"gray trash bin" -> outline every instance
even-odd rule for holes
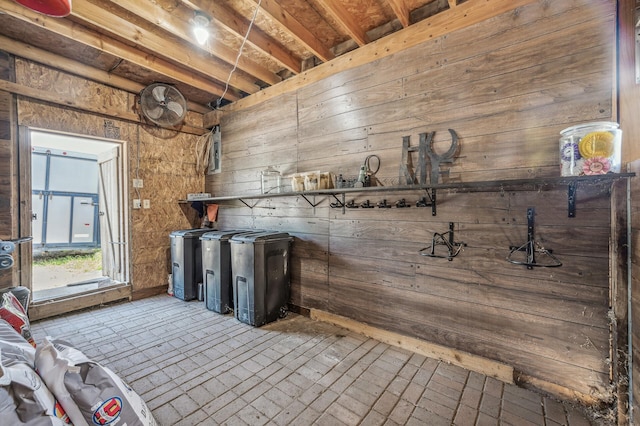
[[[220,230],[205,233],[200,237],[202,254],[202,272],[204,291],[204,299],[207,309],[219,313],[224,314],[233,309],[233,281],[231,269],[231,251],[229,241],[234,235],[250,232],[246,230]]]
[[[289,299],[290,277],[289,258],[292,239],[288,233],[263,231],[236,235],[230,239],[233,279],[234,315],[240,321],[257,327],[276,320],[285,316],[287,312],[287,304]]]
[[[200,236],[205,233],[213,230],[206,228],[204,229],[196,229],[180,230],[174,231],[170,234],[171,244],[172,279],[173,291],[174,297],[187,301],[196,299],[198,283],[202,283],[202,261]]]

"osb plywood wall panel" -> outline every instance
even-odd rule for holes
[[[177,201],[185,198],[187,192],[201,192],[204,184],[204,178],[196,173],[194,147],[196,136],[137,124],[119,121],[74,110],[66,109],[31,100],[19,99],[19,120],[21,125],[103,138],[108,136],[107,131],[117,130],[127,152],[129,174],[126,182],[130,207],[133,199],[138,197],[132,185],[132,179],[137,176],[144,181],[144,188],[140,189],[140,198],[150,200],[151,209],[130,210],[127,216],[131,224],[132,283],[134,292],[143,292],[147,289],[167,287],[167,274],[170,269],[168,254],[170,246],[169,233],[177,229],[185,229],[191,226],[179,207]],[[104,101],[98,94],[115,90],[103,87],[100,91],[92,87],[90,91],[96,94],[95,102]],[[109,96],[110,99],[119,99],[121,95]],[[96,84],[86,82],[90,87]]]
[[[604,400],[611,396],[609,377],[609,322],[608,317],[610,202],[607,188],[580,188],[577,218],[568,219],[566,189],[536,188],[530,192],[438,193],[437,217],[414,204],[424,194],[408,192],[353,196],[356,202],[407,199],[414,207],[407,209],[330,209],[331,198],[310,200],[321,204],[314,208],[300,197],[258,200],[251,210],[239,203],[223,204],[219,224],[223,228],[250,227],[288,231],[296,236],[292,253],[292,303],[307,308],[318,308],[383,328],[498,360],[514,366],[521,377],[528,376]],[[611,1],[583,1],[569,2],[543,1],[362,67],[351,70],[247,110],[225,115],[222,120],[222,173],[207,177],[206,190],[216,195],[260,193],[260,171],[273,164],[283,175],[319,169],[354,176],[367,155],[376,153],[383,162],[377,177],[386,185],[397,184],[403,136],[411,135],[411,145],[417,145],[420,132],[436,131],[435,151],[444,152],[450,142],[449,127],[459,134],[461,148],[446,180],[452,182],[559,176],[558,139],[560,130],[579,122],[613,120],[615,8]],[[505,262],[511,246],[526,242],[526,208],[536,207],[536,237],[564,262],[561,268],[531,270]],[[456,240],[467,244],[459,258],[450,261],[419,256],[419,250],[429,245],[434,232],[447,232],[449,222],[454,222]]]

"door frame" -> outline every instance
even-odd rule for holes
[[[19,198],[18,203],[19,213],[19,238],[32,236],[31,167],[31,132],[34,131],[106,142],[113,144],[119,144],[119,150],[121,154],[119,168],[122,177],[121,181],[119,198],[122,204],[122,211],[119,219],[123,230],[122,234],[126,240],[127,248],[124,252],[125,259],[123,263],[125,281],[119,284],[100,289],[49,300],[40,300],[31,304],[29,311],[29,318],[35,320],[65,313],[121,299],[131,299],[131,236],[129,228],[129,216],[127,175],[129,177],[127,149],[128,141],[104,138],[93,136],[26,126],[18,126],[18,154]],[[32,290],[32,243],[19,244],[19,284]]]

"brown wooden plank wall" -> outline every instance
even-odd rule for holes
[[[600,399],[609,399],[609,268],[610,202],[607,188],[579,188],[577,218],[567,219],[566,189],[535,188],[528,192],[438,193],[437,217],[428,208],[350,209],[345,212],[328,207],[333,198],[309,200],[320,203],[315,209],[300,197],[259,200],[251,210],[238,202],[222,205],[219,224],[222,229],[245,227],[285,230],[296,236],[292,256],[292,304],[343,315],[372,325],[512,364],[520,374],[542,380]],[[435,149],[442,153],[450,143],[449,127],[460,136],[461,148],[447,181],[474,181],[559,175],[558,131],[579,122],[616,120],[613,106],[615,9],[611,1],[583,1],[540,2],[333,77],[243,111],[226,114],[222,120],[222,173],[207,177],[206,189],[216,195],[260,193],[260,171],[273,164],[284,174],[320,170],[354,176],[367,155],[376,153],[383,162],[377,177],[385,184],[397,184],[403,135],[411,135],[411,145],[417,145],[419,132],[436,131]],[[510,246],[526,242],[526,208],[536,207],[536,237],[562,260],[563,267],[530,269],[505,262]],[[433,233],[447,231],[449,222],[455,223],[455,239],[468,245],[454,261],[419,256],[419,250],[430,244]],[[355,195],[356,202],[406,199],[413,204],[423,193]]]
[[[13,173],[16,166],[13,162],[13,139],[15,135],[15,125],[12,121],[15,111],[15,100],[11,93],[0,91],[0,239],[12,239],[14,226],[17,222],[13,202],[16,196],[14,182],[12,182]],[[13,57],[0,51],[0,78],[11,81],[15,78]],[[7,287],[13,285],[16,275],[13,269],[0,270],[0,288]]]
[[[633,408],[634,412],[633,419],[635,425],[640,424],[640,333],[640,181],[637,177],[631,180],[631,217],[632,221],[631,226],[631,268],[632,326],[630,337],[632,341],[633,350],[632,361],[633,368],[632,375]],[[630,170],[640,176],[640,160],[636,160],[631,165]]]

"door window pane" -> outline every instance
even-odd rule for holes
[[[46,161],[47,157],[46,155],[36,154],[34,153],[32,156],[32,190],[45,190],[46,168]]]
[[[86,160],[81,160],[73,158],[61,157],[51,157],[49,183],[49,190],[56,191],[90,193],[97,193],[97,189],[98,169],[96,161]]]

